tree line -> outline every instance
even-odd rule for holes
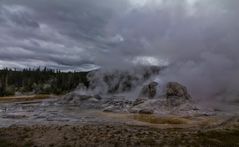
[[[6,68],[0,70],[0,96],[6,96],[26,94],[64,94],[69,92],[76,88],[80,83],[86,86],[87,88],[88,84],[87,75],[89,73],[85,72],[62,72],[59,70],[55,70],[46,68],[40,69],[42,68],[32,69],[24,69],[20,71],[15,69],[10,69]]]

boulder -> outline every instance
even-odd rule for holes
[[[169,106],[172,107],[176,107],[181,105],[184,104],[192,99],[189,93],[188,92],[186,87],[176,82],[170,82],[167,84],[166,91],[166,96],[168,103]]]
[[[186,87],[176,82],[169,82],[167,85],[166,94],[167,98],[171,98],[173,97],[184,98],[186,100],[190,100],[191,98],[190,94],[188,92]]]
[[[141,91],[140,96],[150,98],[154,98],[155,97],[157,93],[157,89],[158,83],[156,82],[150,82],[150,83],[144,86],[143,87]]]

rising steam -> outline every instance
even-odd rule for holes
[[[134,59],[142,56],[146,56],[166,62],[169,64],[167,68],[158,78],[165,81],[177,81],[187,86],[192,95],[196,99],[210,101],[218,100],[223,101],[239,101],[239,93],[239,57],[238,59],[239,51],[238,49],[239,45],[239,22],[237,18],[239,11],[235,6],[238,6],[239,2],[236,0],[227,1],[223,0],[179,0],[152,0],[141,4],[123,13],[118,17],[112,19],[106,28],[109,34],[117,34],[122,38],[110,53],[113,57],[117,58],[104,60],[100,59],[98,63],[106,67],[113,67],[118,64],[122,67],[128,67],[130,63],[135,61]]]

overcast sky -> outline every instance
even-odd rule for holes
[[[230,43],[224,44],[224,48],[228,49],[237,42],[233,35],[238,34],[237,10],[237,0],[231,0],[228,2],[223,0],[151,0],[68,0],[0,0],[0,67],[15,67],[20,68],[42,66],[67,69],[81,66],[83,64],[96,64],[102,66],[111,66],[119,63],[123,67],[131,63],[164,64],[178,60],[179,57],[186,61],[189,58],[195,58],[194,54],[202,53],[202,50],[212,50],[218,46],[222,45],[223,41],[230,40]],[[181,55],[175,55],[175,52]]]
[[[117,35],[111,36],[107,34],[106,27],[113,17],[118,17],[119,12],[125,10],[128,4],[124,2],[111,2],[111,0],[104,0],[103,3],[96,0],[34,0],[0,0],[0,66],[1,67],[15,67],[20,68],[42,66],[46,66],[55,68],[66,69],[81,66],[79,65],[90,63],[96,63],[95,56],[106,54],[104,51],[111,48],[110,45],[118,42],[121,39]]]
[[[103,67],[125,68],[137,64],[164,65],[170,65],[169,69],[165,71],[166,79],[180,81],[190,87],[193,93],[197,94],[214,95],[223,91],[229,93],[238,93],[239,81],[238,74],[239,76],[239,21],[238,17],[239,11],[238,7],[239,5],[239,0],[0,0],[0,68],[7,67],[22,68],[44,66],[67,70],[80,68],[92,68],[96,65]]]

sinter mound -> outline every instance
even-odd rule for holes
[[[129,98],[126,96],[112,95],[112,94],[101,96],[103,95],[91,94],[87,94],[91,92],[75,91],[63,97],[63,99],[59,102],[62,104],[67,104],[76,105],[83,109],[99,109],[105,112],[115,112],[119,113],[120,112],[135,113],[154,114],[152,113],[159,114],[171,114],[184,115],[205,114],[199,108],[195,106],[192,99],[185,86],[182,85],[176,82],[168,82],[163,90],[159,83],[153,81],[143,86],[137,98]],[[159,90],[164,92],[160,93]]]

